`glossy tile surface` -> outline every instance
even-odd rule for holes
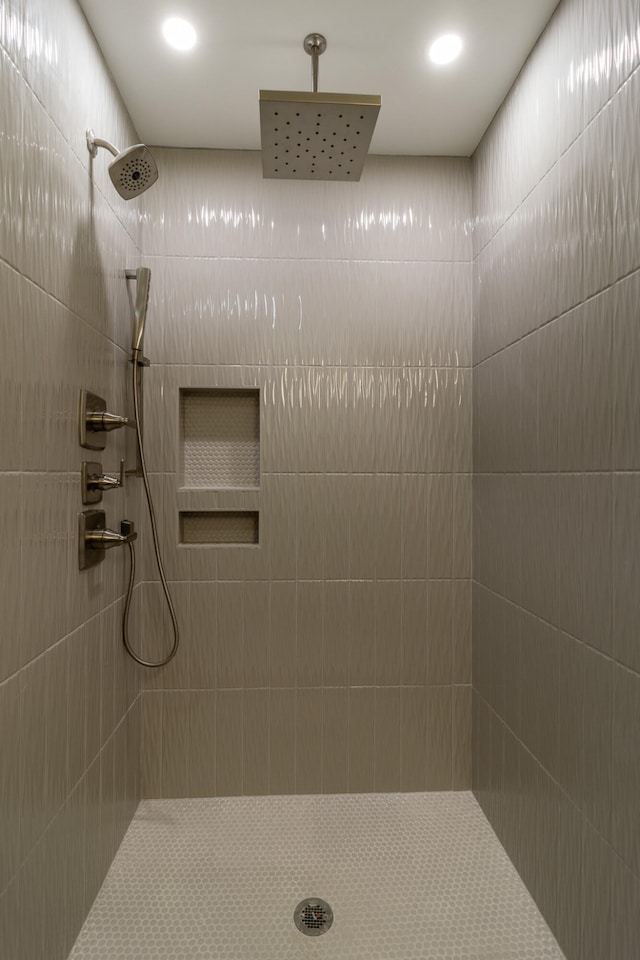
[[[630,811],[637,806],[635,765],[640,744],[636,711],[638,594],[638,380],[637,291],[640,261],[635,210],[640,152],[636,129],[640,8],[635,0],[563,0],[473,158],[474,194],[474,604],[473,608],[474,788],[484,809],[570,960],[623,956],[640,931],[636,901],[638,870],[636,829]]]
[[[296,957],[303,953],[333,957],[374,957],[420,956],[426,960],[500,958],[507,960],[563,960],[561,952],[470,793],[383,796],[259,798],[223,800],[149,801],[142,803],[92,911],[70,955],[70,960],[170,958],[186,949],[194,956],[241,958],[258,953],[266,957]],[[293,923],[293,909],[302,898],[316,895],[328,900],[334,912],[334,924],[321,938],[303,938]],[[259,931],[246,921],[246,902],[260,901],[264,917]],[[322,824],[322,832],[308,830],[309,823]],[[362,910],[363,900],[377,908]],[[211,910],[212,901],[224,909]]]
[[[0,435],[0,574],[3,593],[0,618],[0,939],[2,955],[16,960],[65,959],[131,818],[139,797],[139,678],[125,657],[119,638],[123,585],[118,564],[109,562],[81,575],[77,561],[77,513],[82,509],[79,476],[82,455],[77,438],[77,397],[81,386],[105,396],[113,407],[124,412],[130,309],[123,269],[137,264],[137,213],[126,209],[114,193],[103,163],[90,164],[83,135],[89,120],[102,134],[120,144],[138,139],[77,3],[0,3],[0,150],[2,157],[0,232],[0,395],[4,415]],[[119,490],[108,504],[115,516],[136,515],[136,496]],[[124,438],[114,438],[105,452],[104,468],[111,470],[124,452]]]
[[[472,441],[470,167],[467,161],[419,158],[374,158],[358,192],[262,181],[258,157],[248,153],[164,150],[158,156],[166,174],[149,196],[141,243],[153,273],[147,352],[155,362],[145,383],[148,458],[161,499],[166,567],[178,593],[188,590],[180,609],[183,643],[174,664],[145,678],[148,715],[160,718],[162,736],[150,723],[148,773],[143,779],[147,797],[183,796],[189,776],[204,795],[452,788],[457,787],[468,785],[469,613],[465,605],[471,569],[471,445]],[[181,438],[195,427],[178,418],[179,392],[212,388],[259,390],[259,463],[235,479],[226,467],[240,462],[241,433],[226,430],[229,442],[193,471],[180,453]],[[178,545],[176,511],[212,509],[259,510],[260,543],[253,549]],[[163,649],[169,624],[156,614],[155,566],[146,558],[142,644],[151,656]],[[201,757],[209,756],[201,779],[196,772]],[[317,743],[319,754],[314,762],[308,744]],[[189,726],[195,708],[199,726]]]

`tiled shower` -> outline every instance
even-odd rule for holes
[[[137,202],[119,201],[100,162],[90,162],[84,139],[89,124],[122,145],[138,138],[78,4],[0,0],[0,488],[0,954],[12,960],[67,957],[141,799],[338,794],[472,791],[569,960],[629,960],[640,937],[640,548],[640,337],[638,321],[640,250],[640,8],[636,0],[563,0],[472,158],[369,157],[360,185],[263,182],[257,153],[154,148],[161,180]],[[170,666],[145,674],[126,658],[119,638],[127,568],[119,550],[94,570],[78,572],[76,532],[80,498],[77,398],[81,387],[95,390],[126,413],[132,295],[124,271],[142,264],[152,267],[144,429],[166,563],[184,641]],[[258,482],[196,487],[184,484],[185,408],[194,395],[209,400],[257,397]],[[144,653],[157,657],[169,643],[139,484],[134,478],[105,502],[110,520],[131,517],[139,525],[140,582],[135,591],[132,632]],[[185,516],[225,514],[256,518],[259,542],[238,546],[185,543]],[[109,470],[134,449],[124,431],[110,436],[103,464]]]

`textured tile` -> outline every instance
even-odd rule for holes
[[[640,801],[640,779],[638,759],[640,752],[640,737],[638,733],[640,714],[640,682],[637,676],[621,667],[616,667],[614,674],[613,697],[612,744],[613,763],[612,776],[612,832],[613,844],[619,855],[637,875],[640,862],[640,828],[638,824],[637,812]]]
[[[112,954],[171,957],[190,934],[180,927],[178,909],[165,904],[150,915],[155,933],[143,932],[140,924],[116,920],[123,908],[148,911],[158,874],[165,876],[171,903],[175,904],[174,884],[210,884],[204,901],[189,893],[194,912],[190,922],[205,943],[213,938],[231,958],[259,950],[275,956],[296,951],[299,937],[292,922],[292,911],[303,894],[318,890],[333,907],[335,922],[325,946],[340,951],[345,941],[356,945],[356,957],[378,951],[382,957],[412,950],[433,959],[448,954],[468,960],[477,955],[477,943],[481,939],[492,956],[560,959],[562,954],[471,796],[444,794],[435,796],[414,796],[257,798],[237,800],[149,801],[141,807],[90,917],[72,951],[71,960]],[[259,938],[248,930],[238,938],[240,912],[232,909],[212,926],[205,904],[217,895],[218,885],[238,904],[244,895],[267,897],[269,916],[277,918]],[[420,923],[408,932],[397,909],[410,884],[422,903],[431,904]],[[361,918],[356,906],[363,882],[389,910],[374,920]],[[443,888],[458,920],[443,932],[439,902]],[[407,865],[428,848],[431,852],[428,871],[407,870]],[[309,837],[308,824],[321,821],[328,829],[321,845]],[[264,829],[247,833],[246,822],[264,824]],[[185,862],[191,862],[191,878],[186,880],[181,874]],[[228,856],[234,861],[233,878],[224,871]],[[391,844],[392,852],[375,840],[383,835]],[[265,883],[266,874],[279,876],[278,883]],[[498,922],[504,915],[510,918],[508,925]],[[218,869],[211,864],[214,848]]]
[[[269,747],[270,793],[279,795],[295,793],[296,710],[296,691],[292,689],[273,689],[270,693],[270,740]]]
[[[348,792],[348,780],[349,776],[348,765],[349,758],[347,738],[343,735],[348,725],[348,692],[346,688],[335,689],[325,688],[322,692],[322,792],[330,794]],[[317,763],[317,751],[309,750],[315,757]]]
[[[639,290],[640,276],[636,273],[615,286],[615,312],[613,324],[613,368],[615,372],[614,386],[613,465],[615,469],[640,469],[640,440],[638,436],[637,424],[640,413],[640,334],[638,330],[636,307]]]
[[[349,792],[354,793],[363,793],[372,792],[374,788],[374,762],[375,758],[374,741],[375,706],[375,692],[373,688],[361,687],[350,687],[349,692]]]
[[[243,762],[243,793],[253,795],[265,795],[269,792],[269,690],[245,690],[243,704],[243,740],[242,744]]]
[[[638,936],[640,932],[640,884],[636,875],[632,873],[618,860],[613,863],[612,900],[612,927],[611,954],[612,960],[631,960],[637,948]]]
[[[588,960],[597,960],[601,957],[609,955],[611,940],[611,914],[612,870],[617,859],[613,850],[593,828],[589,822],[585,820],[583,835],[582,862],[582,891],[581,914],[582,923],[581,940],[581,956]]]
[[[637,590],[637,573],[640,560],[634,531],[638,528],[640,505],[640,477],[636,474],[622,474],[614,477],[613,496],[613,650],[616,658],[635,669],[640,668],[640,652],[637,641],[637,626],[640,609],[640,596]]]
[[[635,72],[618,93],[613,103],[614,117],[614,153],[615,213],[615,248],[616,272],[618,277],[625,276],[640,266],[640,232],[634,212],[640,199],[640,160],[636,139],[628,133],[636,128],[639,120],[639,77]],[[633,34],[627,34],[625,44],[621,46],[620,52],[627,52],[632,43],[635,47],[636,58],[638,54],[638,25],[637,10],[631,11],[634,4],[626,1],[619,6],[626,6],[635,20]]]
[[[583,809],[590,821],[608,840],[611,836],[612,794],[613,769],[612,762],[612,710],[614,690],[613,685],[613,664],[595,652],[586,650],[584,654],[584,707],[583,722],[584,766]]]

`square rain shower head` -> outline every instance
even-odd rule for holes
[[[359,181],[381,105],[381,97],[364,95],[260,90],[260,112],[263,177],[277,179],[325,180]]]

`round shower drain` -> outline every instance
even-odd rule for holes
[[[306,936],[318,936],[324,934],[331,926],[333,922],[333,911],[327,902],[318,898],[307,898],[300,902],[294,912],[294,921],[298,930]]]

